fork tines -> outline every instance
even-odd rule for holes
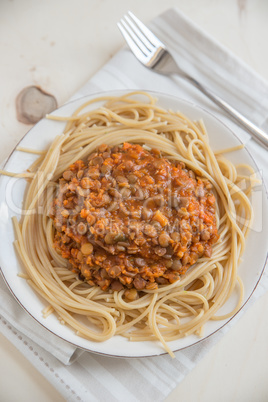
[[[135,16],[132,12],[128,11],[128,15],[126,15],[122,18],[118,24],[118,26],[127,43],[132,51],[135,55],[142,63],[146,64],[148,58],[150,58],[155,51],[159,48],[165,48],[164,44]]]

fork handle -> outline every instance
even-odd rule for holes
[[[221,108],[225,111],[237,122],[253,135],[258,142],[263,145],[268,149],[268,135],[239,112],[222,99],[217,95],[212,92],[195,79],[187,74],[184,73],[184,77],[189,81],[198,89],[204,94]]]

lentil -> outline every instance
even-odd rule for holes
[[[174,261],[173,259],[172,268],[172,269],[176,271],[180,269],[182,267],[182,263],[181,263],[180,259],[175,259]]]
[[[85,243],[81,246],[81,250],[82,254],[87,255],[91,254],[93,250],[93,245],[90,243]]]
[[[104,238],[105,243],[111,245],[115,243],[114,236],[112,233],[107,233]]]
[[[170,234],[171,239],[175,242],[179,242],[180,240],[180,233],[176,232],[174,232]]]
[[[63,177],[66,181],[70,181],[73,177],[74,175],[72,171],[68,170],[63,173]]]
[[[103,158],[99,156],[97,156],[92,159],[92,164],[96,166],[98,165],[98,167],[99,165],[100,167],[103,162]]]
[[[108,149],[108,145],[107,144],[103,144],[99,146],[98,150],[100,153],[104,153],[106,151],[107,153]]]
[[[81,235],[87,234],[86,233],[88,229],[86,224],[82,222],[80,222],[77,226],[77,232]]]
[[[135,288],[131,288],[133,289],[126,290],[124,294],[127,299],[131,301],[133,301],[137,299],[138,297],[138,293],[136,289]]]
[[[169,244],[170,240],[170,236],[165,232],[163,233],[159,236],[158,241],[160,245],[160,246],[165,247],[167,247]]]

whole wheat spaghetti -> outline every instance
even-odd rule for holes
[[[241,175],[233,164],[219,153],[214,153],[209,144],[209,139],[203,123],[190,121],[187,117],[178,112],[168,111],[157,105],[155,99],[147,93],[139,92],[116,97],[105,97],[94,99],[78,108],[72,116],[60,117],[52,115],[47,118],[67,121],[65,132],[57,136],[46,152],[31,150],[41,155],[25,175],[30,182],[25,195],[24,208],[27,212],[22,218],[20,223],[14,218],[14,224],[17,238],[15,245],[27,274],[28,282],[47,302],[48,306],[43,312],[45,316],[55,312],[60,318],[61,322],[73,328],[78,335],[94,341],[102,342],[118,334],[128,338],[132,341],[160,340],[166,351],[173,355],[167,342],[192,334],[202,335],[203,328],[208,320],[221,320],[232,316],[241,306],[243,299],[243,285],[237,274],[237,267],[245,247],[245,237],[249,229],[252,216],[252,211],[249,199],[250,190],[249,185],[243,192],[240,187],[241,179],[248,179]],[[215,200],[215,223],[217,227],[218,239],[212,246],[211,256],[202,255],[185,273],[180,275],[173,281],[163,284],[158,280],[158,285],[145,288],[136,287],[136,297],[132,300],[126,296],[130,286],[115,290],[111,288],[88,282],[70,267],[70,263],[55,247],[56,229],[51,214],[51,206],[57,195],[59,180],[68,169],[79,160],[84,161],[104,143],[110,148],[124,144],[140,144],[148,153],[153,149],[161,151],[161,156],[167,161],[184,166],[203,182],[210,182]],[[217,317],[217,312],[238,288],[239,294],[237,306],[227,315]],[[92,109],[91,104],[102,101],[102,106]],[[22,148],[23,152],[32,151]],[[84,317],[89,321],[87,326]],[[162,235],[162,245],[165,240]]]

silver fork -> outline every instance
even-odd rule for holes
[[[172,56],[164,45],[134,14],[129,11],[126,16],[119,21],[118,26],[128,45],[138,60],[146,67],[158,73],[168,75],[179,74],[193,84],[198,89],[232,117],[237,122],[253,135],[257,141],[266,147],[268,147],[268,135],[239,112],[222,99],[207,88],[179,67]]]

